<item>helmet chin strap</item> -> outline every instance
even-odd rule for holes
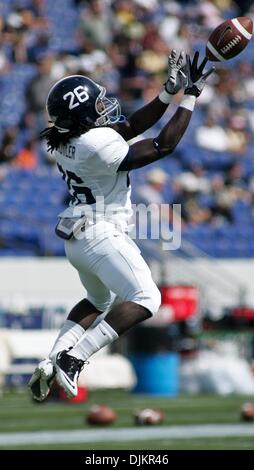
[[[116,118],[112,117],[111,120],[111,122],[112,124],[116,122],[125,122],[127,119],[127,117],[122,114],[120,114],[119,117],[114,117]]]
[[[67,133],[71,130],[64,128],[63,128],[59,126],[58,126],[53,122],[55,121],[49,120],[48,122],[53,124],[53,127],[55,127],[59,133]]]

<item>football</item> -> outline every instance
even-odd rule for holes
[[[117,415],[115,411],[111,408],[106,405],[93,405],[90,410],[85,420],[89,423],[87,424],[96,425],[107,425],[111,424],[117,419]]]
[[[242,52],[249,42],[252,36],[253,27],[253,23],[251,19],[247,17],[237,17],[223,22],[213,31],[208,40],[206,48],[206,57],[211,61],[223,61],[228,60],[236,56]]]
[[[134,413],[134,418],[136,426],[137,425],[156,425],[162,423],[164,419],[164,417],[163,413],[159,410],[152,409],[148,408],[140,410],[139,410]]]
[[[254,403],[248,402],[247,402],[243,404],[241,408],[241,416],[242,420],[247,421],[254,421]]]

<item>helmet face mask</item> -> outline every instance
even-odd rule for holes
[[[93,127],[105,126],[117,122],[121,119],[121,108],[117,98],[110,98],[106,97],[106,89],[85,76],[79,75],[73,75],[60,80],[52,87],[48,94],[46,106],[51,121],[58,130],[59,133],[65,133],[82,127],[87,130]]]
[[[95,126],[97,127],[115,123],[119,121],[121,117],[121,108],[120,104],[116,98],[110,98],[106,97],[106,90],[104,87],[97,85],[101,88],[101,92],[96,101],[95,106],[97,113],[101,116],[95,121]]]

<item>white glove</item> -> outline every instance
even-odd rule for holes
[[[168,77],[166,82],[164,83],[165,91],[170,94],[177,94],[180,89],[185,87],[186,83],[186,76],[183,70],[184,58],[184,53],[182,50],[179,54],[174,48],[168,58]]]

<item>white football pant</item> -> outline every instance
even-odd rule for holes
[[[158,311],[161,301],[161,295],[151,276],[151,272],[148,266],[142,257],[139,249],[129,236],[116,228],[112,223],[102,221],[94,225],[89,227],[83,232],[78,233],[78,238],[73,238],[65,242],[65,247],[66,255],[71,264],[77,269],[82,283],[87,291],[87,298],[98,310],[103,312],[111,306],[116,296],[122,301],[131,301],[143,306],[153,314]]]

